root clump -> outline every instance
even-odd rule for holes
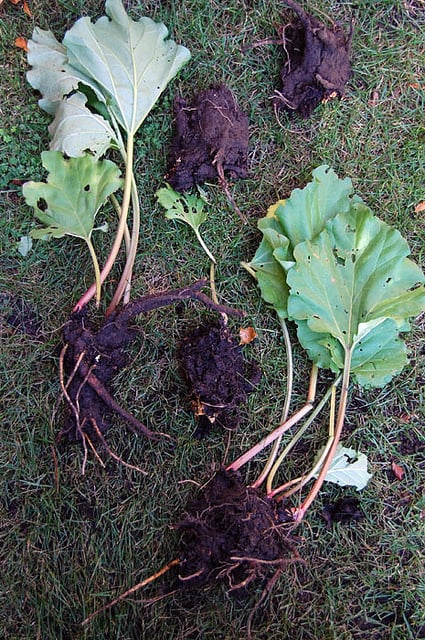
[[[342,97],[345,92],[345,86],[351,76],[350,55],[352,32],[346,34],[342,27],[336,23],[328,27],[313,16],[308,13],[293,0],[285,0],[285,4],[292,8],[298,17],[283,29],[283,42],[287,58],[281,72],[282,86],[281,91],[276,91],[274,102],[276,109],[284,109],[290,112],[296,112],[304,118],[309,117],[314,109],[322,102],[333,98]]]
[[[214,303],[201,289],[206,286],[206,281],[202,280],[184,288],[145,296],[135,300],[105,318],[98,329],[90,319],[86,311],[73,313],[63,329],[64,344],[60,359],[60,381],[66,408],[64,422],[60,437],[72,442],[81,441],[86,447],[86,441],[101,440],[109,428],[114,414],[118,415],[125,421],[127,428],[154,440],[165,435],[154,433],[115,401],[112,394],[111,383],[119,371],[127,364],[126,349],[138,333],[132,323],[136,316],[159,308],[190,299],[198,301],[212,310],[229,315],[244,315],[241,311]]]
[[[225,86],[220,84],[212,86],[193,97],[190,103],[181,97],[177,98],[174,105],[175,123],[175,133],[169,152],[167,173],[165,179],[177,192],[184,192],[207,181],[217,179],[230,202],[241,218],[246,221],[236,205],[230,192],[227,179],[248,178],[248,144],[249,138],[248,117],[238,106],[232,92]]]
[[[231,590],[242,596],[248,585],[254,582],[275,581],[284,569],[299,558],[294,545],[280,522],[277,504],[253,488],[245,486],[239,474],[222,469],[213,478],[188,505],[184,519],[177,525],[181,535],[180,581],[191,586],[214,583],[218,580],[225,581]]]

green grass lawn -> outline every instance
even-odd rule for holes
[[[215,81],[227,83],[250,120],[249,179],[230,185],[236,202],[250,222],[244,226],[217,185],[206,185],[211,211],[203,232],[218,259],[217,290],[222,303],[243,308],[259,339],[245,351],[258,360],[264,374],[245,409],[240,430],[230,436],[217,431],[201,442],[192,438],[195,427],[185,396],[185,387],[177,366],[176,349],[183,333],[211,314],[190,303],[181,314],[171,307],[149,314],[139,321],[140,334],[129,352],[129,366],[115,381],[115,399],[154,430],[170,433],[177,443],[172,447],[135,437],[118,419],[108,435],[109,446],[124,459],[149,471],[147,477],[114,462],[99,448],[105,468],[91,455],[82,476],[82,449],[56,442],[61,422],[57,364],[63,323],[92,278],[92,263],[80,241],[70,238],[50,243],[37,242],[25,259],[17,251],[18,240],[35,226],[32,213],[22,198],[21,181],[45,178],[38,154],[48,147],[48,116],[38,108],[37,96],[26,82],[26,54],[13,46],[16,36],[30,37],[34,25],[52,29],[59,40],[80,15],[102,15],[103,3],[62,0],[31,2],[32,18],[6,0],[0,6],[0,203],[1,283],[0,558],[0,637],[15,640],[141,640],[238,640],[246,637],[247,618],[262,590],[261,584],[244,601],[236,601],[225,588],[182,593],[154,602],[167,582],[166,577],[99,616],[83,629],[80,623],[89,614],[162,567],[179,553],[175,527],[191,494],[226,461],[232,460],[278,423],[284,399],[286,363],[279,324],[261,300],[255,283],[239,264],[252,258],[261,237],[255,225],[270,204],[305,185],[316,165],[330,164],[340,176],[351,176],[357,192],[380,218],[399,229],[411,246],[413,260],[424,265],[425,213],[414,208],[425,199],[424,1],[418,0],[305,1],[302,6],[326,21],[326,15],[348,26],[353,19],[352,74],[344,99],[321,105],[308,120],[274,114],[271,97],[280,86],[279,71],[284,55],[280,45],[250,46],[273,37],[293,15],[278,1],[126,2],[131,17],[147,15],[168,25],[172,38],[190,48],[193,57],[166,91],[138,134],[136,149],[137,183],[142,196],[142,230],[134,280],[133,296],[182,286],[208,275],[208,259],[194,243],[190,229],[166,220],[153,195],[162,183],[172,131],[172,101],[179,92],[188,97]],[[253,620],[253,638],[287,640],[418,640],[425,637],[425,505],[424,316],[416,320],[409,338],[409,365],[387,387],[366,392],[352,386],[343,443],[368,454],[373,479],[359,495],[363,519],[328,527],[322,515],[323,504],[356,492],[327,484],[295,533],[303,562],[290,566]],[[325,419],[303,447],[295,450],[284,472],[296,476],[327,436]],[[301,350],[295,347],[295,408],[305,401],[309,364]],[[109,235],[95,236],[100,256],[107,257]],[[391,469],[393,461],[404,468],[404,477],[398,481]],[[255,477],[255,463],[247,469],[247,482]]]

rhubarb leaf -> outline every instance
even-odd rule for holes
[[[46,151],[41,154],[43,166],[48,172],[47,182],[28,182],[23,185],[23,195],[28,205],[34,208],[36,218],[43,224],[45,228],[35,230],[30,234],[34,238],[46,238],[53,237],[58,238],[69,235],[89,241],[93,230],[96,214],[109,195],[121,187],[122,181],[119,176],[121,170],[110,160],[96,161],[90,154],[77,158],[64,159],[61,153],[56,151]]]
[[[32,38],[28,40],[28,50],[27,59],[32,68],[27,73],[27,79],[30,85],[41,93],[42,97],[39,101],[39,106],[49,114],[54,115],[63,97],[78,87],[78,80],[67,68],[67,57],[66,48],[63,44],[59,43],[51,32],[36,27],[33,32]]]
[[[101,17],[93,24],[89,17],[80,18],[65,35],[63,42],[66,48],[70,68],[75,72],[81,82],[94,90],[99,99],[107,105],[108,110],[114,118],[128,134],[134,134],[140,126],[168,83],[190,57],[189,51],[171,40],[166,40],[169,30],[161,23],[156,23],[149,18],[143,16],[137,23],[129,18],[120,0],[107,0],[105,6],[106,16]]]
[[[116,135],[109,122],[99,115],[92,113],[86,106],[87,98],[83,93],[77,92],[61,101],[57,108],[55,117],[49,127],[49,132],[52,138],[50,146],[51,150],[58,150],[70,157],[82,156],[89,151],[96,157],[101,157],[111,146],[111,141],[116,141]]]
[[[339,213],[349,210],[353,201],[359,201],[358,197],[353,195],[353,188],[350,178],[339,179],[335,172],[325,164],[316,168],[312,174],[313,180],[302,189],[295,189],[287,200],[279,201],[269,209],[266,217],[259,220],[258,227],[263,232],[263,239],[254,257],[247,267],[255,273],[263,298],[273,306],[281,317],[286,318],[289,291],[286,282],[287,271],[293,266],[293,250],[300,242],[313,239],[324,227],[327,221]]]
[[[425,278],[419,267],[408,258],[409,250],[407,243],[397,231],[374,216],[364,204],[354,204],[348,213],[340,214],[328,221],[326,227],[314,240],[301,243],[294,250],[295,266],[288,271],[287,280],[290,290],[288,309],[291,318],[300,323],[299,341],[313,354],[311,347],[316,332],[321,347],[325,346],[334,367],[343,368],[346,355],[350,351],[351,370],[357,381],[370,386],[381,386],[403,367],[406,361],[405,349],[397,334],[409,328],[408,318],[419,314],[425,307]],[[307,334],[310,344],[305,342]],[[336,347],[336,341],[342,348]]]

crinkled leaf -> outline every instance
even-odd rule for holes
[[[425,307],[424,276],[418,266],[408,259],[409,249],[406,242],[397,231],[374,216],[367,207],[356,203],[348,213],[340,214],[328,222],[325,229],[314,240],[301,243],[296,247],[294,253],[296,264],[288,273],[287,279],[290,289],[288,308],[290,316],[297,321],[306,322],[309,330],[317,334],[321,345],[326,344],[326,333],[329,341],[329,351],[335,366],[342,368],[344,355],[335,348],[335,338],[343,348],[343,352],[350,350],[352,357],[352,368],[360,382],[378,386],[389,380],[392,375],[400,370],[405,362],[405,352],[396,336],[398,332],[406,330],[408,318],[419,314]],[[393,337],[387,341],[382,337],[385,330]],[[391,343],[394,348],[394,355],[390,357]]]
[[[78,87],[78,79],[66,68],[67,60],[66,47],[57,41],[52,33],[36,27],[33,32],[32,38],[28,41],[28,63],[33,67],[27,73],[27,78],[30,85],[41,93],[42,97],[39,101],[40,107],[50,114],[54,115],[64,95],[68,94]]]
[[[83,93],[77,92],[61,101],[57,108],[55,118],[49,127],[49,131],[52,138],[50,146],[51,149],[61,151],[70,157],[82,156],[89,150],[96,158],[101,156],[111,147],[111,140],[115,140],[116,136],[108,121],[101,116],[93,113],[86,107],[87,98]]]
[[[256,274],[262,297],[271,304],[282,317],[287,317],[287,304],[289,292],[286,282],[286,274],[293,265],[293,251],[296,245],[305,240],[314,238],[324,227],[327,221],[338,213],[350,210],[353,199],[359,200],[352,196],[353,188],[350,178],[339,179],[335,172],[325,164],[316,168],[312,174],[313,180],[302,189],[295,189],[287,200],[279,201],[269,208],[267,216],[258,222],[258,228],[263,232],[263,239],[253,259],[248,265]]]
[[[313,180],[302,189],[293,190],[290,197],[276,209],[275,216],[280,224],[282,233],[288,237],[292,249],[301,242],[312,239],[320,233],[328,220],[340,213],[348,211],[351,207],[353,190],[352,183],[349,178],[340,179],[334,171],[326,165],[321,165],[312,172]]]
[[[88,17],[81,18],[65,35],[63,43],[66,47],[70,66],[75,70],[82,82],[93,89],[127,133],[135,133],[168,83],[190,57],[189,51],[171,40],[166,40],[168,31],[164,24],[154,22],[150,18],[142,17],[137,23],[128,17],[120,0],[107,0],[105,6],[106,16],[101,17],[93,24]]]
[[[368,471],[368,461],[365,454],[356,452],[355,450],[345,447],[340,444],[337,447],[335,455],[325,477],[325,481],[333,482],[341,486],[353,486],[359,491],[365,488],[372,476]]]
[[[194,230],[199,242],[212,261],[215,262],[215,259],[205,244],[200,234],[199,229],[202,224],[207,218],[207,213],[205,209],[206,202],[205,198],[190,194],[181,194],[173,189],[169,186],[157,190],[156,194],[159,204],[163,206],[166,210],[165,215],[167,219],[180,221],[186,223]]]
[[[38,220],[44,224],[46,228],[33,231],[31,235],[38,238],[53,237],[59,238],[67,234],[89,240],[93,230],[95,217],[97,212],[108,196],[121,187],[120,170],[114,163],[108,160],[96,161],[90,154],[77,158],[64,159],[60,152],[52,151],[44,151],[42,155],[42,164],[48,172],[47,182],[28,182],[23,185],[23,194],[28,205],[33,207]]]
[[[188,194],[184,195],[177,192],[170,187],[165,187],[160,189],[156,192],[156,196],[160,205],[166,209],[165,216],[169,219],[175,219],[186,223],[192,227],[196,231],[207,218],[207,213],[205,210],[205,200],[195,195]]]

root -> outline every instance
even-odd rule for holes
[[[247,624],[247,640],[252,640],[252,625],[253,619],[256,613],[268,595],[273,589],[281,574],[283,570],[283,567],[279,567],[268,581],[259,599],[251,611],[248,617]]]
[[[99,614],[111,608],[128,597],[129,596],[142,588],[153,582],[167,572],[173,567],[181,563],[179,558],[173,560],[163,567],[157,572],[129,589],[113,600],[95,611],[82,621],[81,625],[84,626],[90,622],[95,617]]]
[[[148,475],[148,473],[140,468],[136,466],[126,462],[121,458],[112,452],[108,445],[107,445],[106,441],[97,425],[96,421],[92,417],[91,423],[99,439],[106,450],[109,456],[111,457],[122,465],[130,469],[135,470],[140,473],[144,475]]]

